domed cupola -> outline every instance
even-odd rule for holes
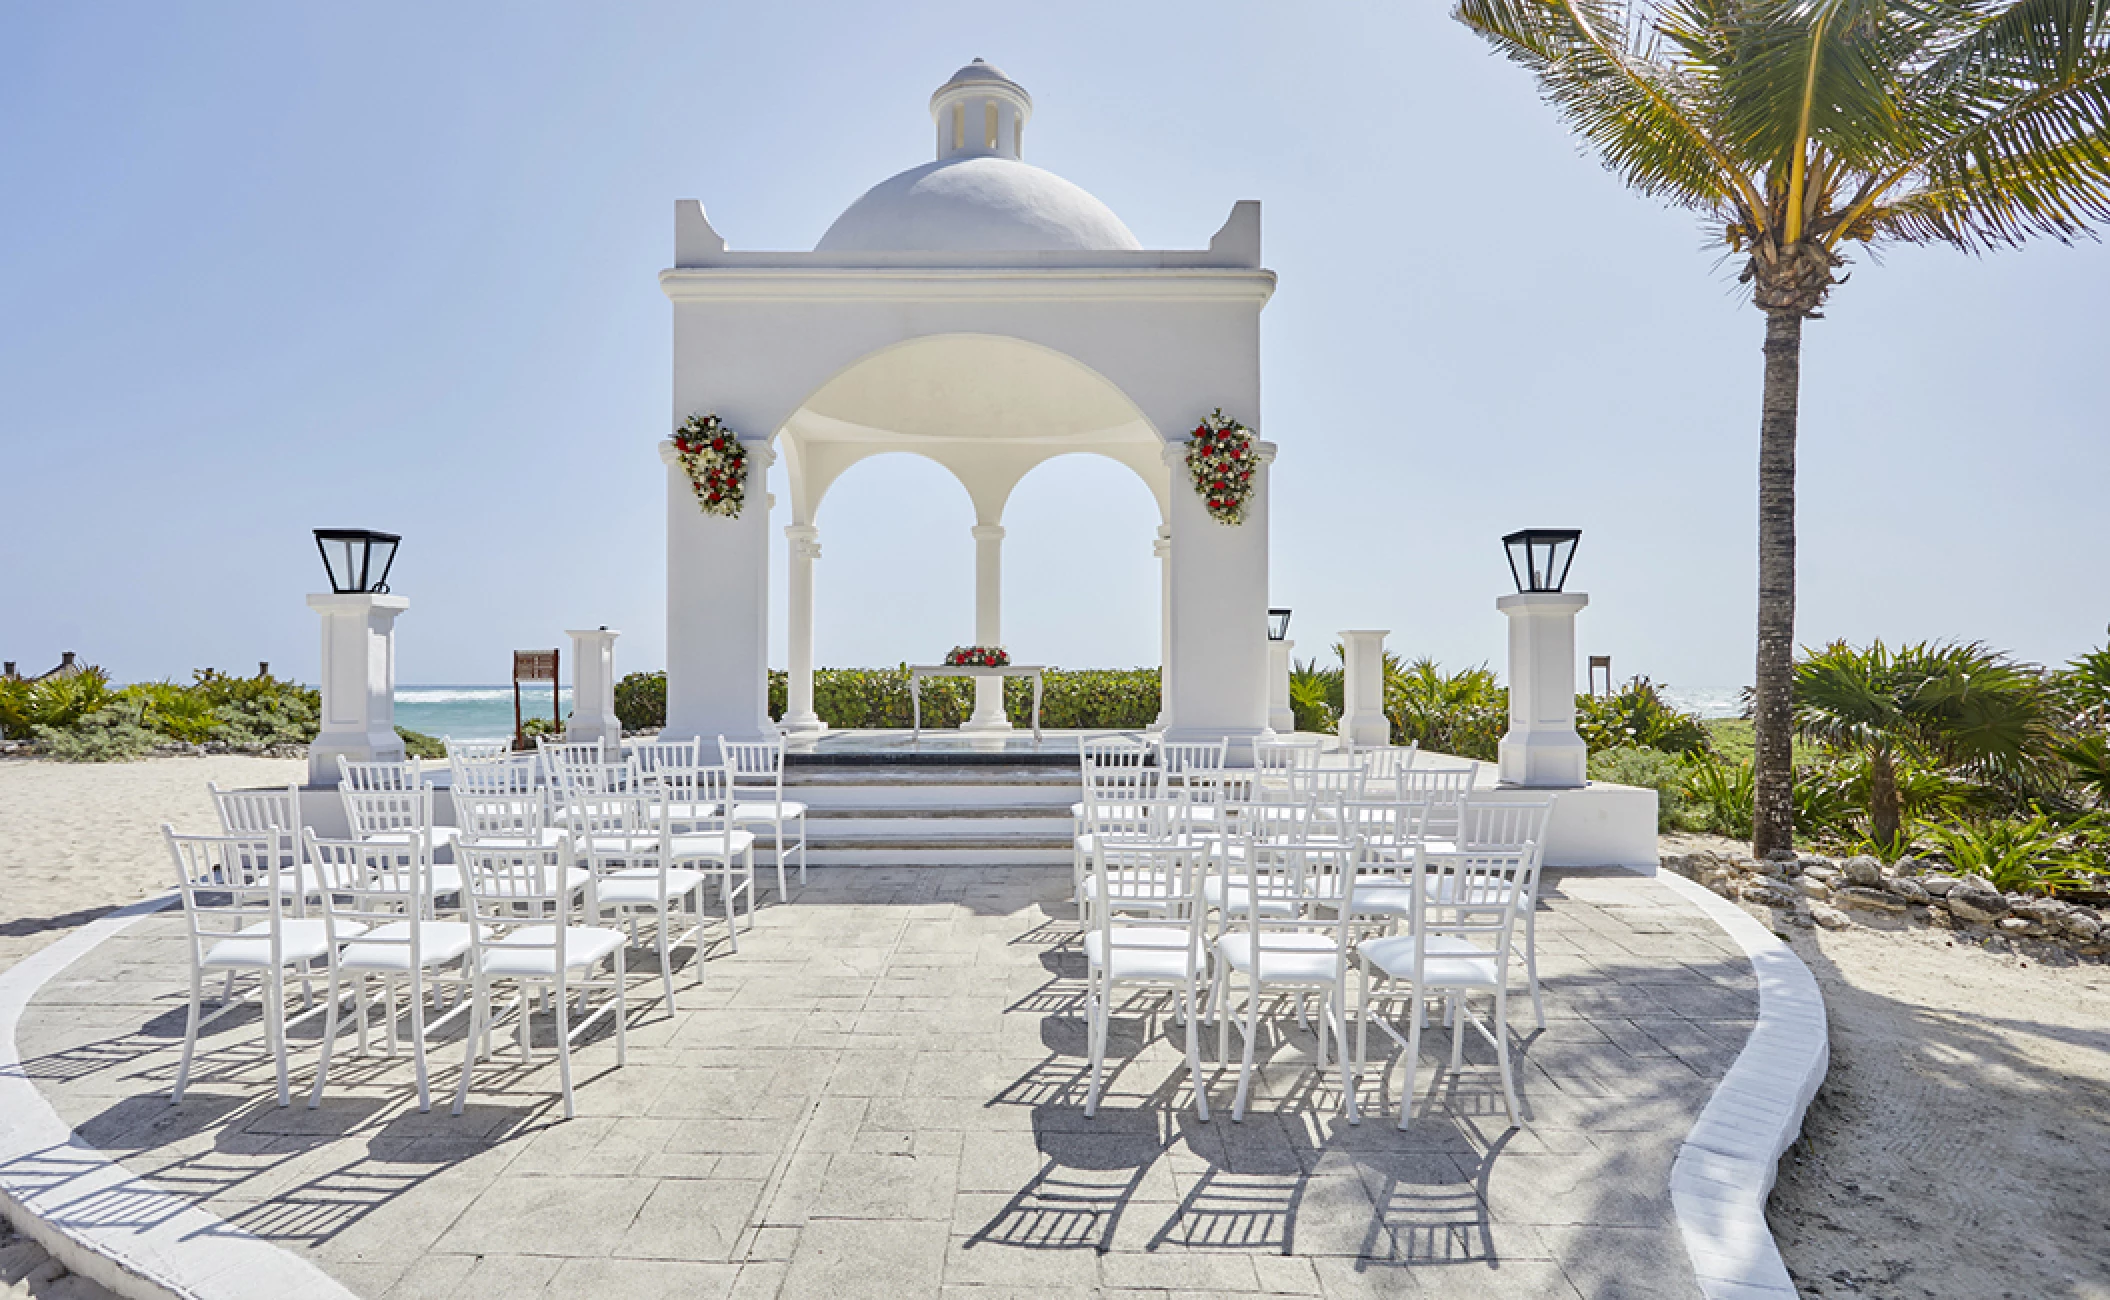
[[[822,253],[1005,253],[1059,251],[1127,251],[1141,248],[1134,235],[1106,205],[1081,187],[1022,160],[1023,130],[1033,111],[1031,95],[993,66],[978,58],[959,70],[931,96],[930,110],[936,129],[936,159],[875,185],[840,215],[815,247]]]

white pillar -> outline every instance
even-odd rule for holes
[[[814,636],[814,564],[821,556],[817,527],[810,524],[792,524],[784,529],[788,542],[787,706],[782,725],[787,730],[818,732],[828,729],[813,708]]]
[[[1231,762],[1247,762],[1252,741],[1269,736],[1266,617],[1269,583],[1269,474],[1275,446],[1257,442],[1258,461],[1243,523],[1229,526],[1209,516],[1202,498],[1193,490],[1185,463],[1185,441],[1169,442],[1162,451],[1172,475],[1170,530],[1177,541],[1171,555],[1170,709],[1164,738],[1174,742],[1230,739]]]
[[[403,761],[407,753],[393,723],[393,622],[408,606],[407,598],[386,594],[309,594],[306,602],[321,616],[320,731],[309,747],[309,783],[334,787],[340,779],[335,759],[340,755],[354,761]]]
[[[975,584],[975,640],[978,645],[993,646],[1001,644],[1001,545],[1007,531],[1000,524],[979,523],[971,530],[976,544]],[[975,709],[961,729],[971,731],[1006,731],[1011,729],[1004,707],[1004,679],[1000,677],[983,677],[975,679]]]
[[[1576,788],[1587,783],[1587,747],[1575,729],[1575,616],[1589,601],[1582,593],[1516,593],[1498,598],[1497,607],[1509,617],[1509,729],[1498,748],[1500,776],[1504,783],[1541,788]]]
[[[1161,695],[1160,712],[1149,730],[1161,733],[1168,726],[1171,713],[1171,644],[1172,636],[1171,563],[1172,539],[1169,527],[1159,526],[1153,542],[1153,555],[1159,561],[1161,592],[1161,638],[1160,661]]]
[[[670,440],[659,445],[667,469],[668,555],[666,739],[701,738],[712,754],[718,734],[733,740],[767,740],[779,734],[768,713],[767,671],[768,557],[769,553],[767,471],[776,456],[765,438],[742,439],[749,465],[743,512],[735,519],[703,512]]]
[[[613,646],[620,633],[604,628],[590,630],[567,630],[573,644],[573,708],[564,733],[567,741],[576,742],[598,741],[605,745],[620,745],[622,729],[614,708],[615,669]]]
[[[1270,694],[1268,726],[1276,732],[1286,735],[1295,731],[1295,717],[1290,702],[1290,678],[1294,640],[1269,641],[1269,676]]]
[[[1384,712],[1383,679],[1383,643],[1388,630],[1348,630],[1341,632],[1344,664],[1344,686],[1343,709],[1337,728],[1338,735],[1349,744],[1356,746],[1382,746],[1390,743],[1390,723]]]

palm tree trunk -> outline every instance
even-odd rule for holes
[[[1872,838],[1887,851],[1896,841],[1901,820],[1901,809],[1893,755],[1888,748],[1878,747],[1871,753],[1870,774],[1870,811]]]
[[[1774,850],[1793,849],[1792,692],[1795,596],[1795,467],[1802,313],[1794,310],[1774,310],[1767,314],[1759,476],[1759,588],[1754,720],[1755,740],[1755,791],[1753,854],[1761,857]]]

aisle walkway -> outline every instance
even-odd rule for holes
[[[524,1074],[486,1068],[467,1116],[416,1113],[405,1063],[343,1057],[322,1110],[275,1108],[253,1018],[208,1036],[199,1080],[180,1108],[164,1099],[181,1036],[184,976],[176,922],[158,917],[109,942],[40,993],[19,1035],[28,1070],[82,1137],[239,1227],[304,1255],[362,1297],[565,1295],[848,1298],[1229,1294],[1598,1297],[1695,1294],[1664,1189],[1676,1145],[1745,1038],[1756,1001],[1747,965],[1703,918],[1654,881],[1620,874],[1553,873],[1540,926],[1550,1026],[1525,1045],[1519,1082],[1531,1127],[1506,1134],[1490,1075],[1469,1076],[1403,1135],[1383,1119],[1347,1127],[1334,1088],[1315,1077],[1308,1034],[1274,1039],[1262,1098],[1245,1124],[1195,1122],[1167,1022],[1116,1020],[1120,1072],[1099,1118],[1083,1118],[1081,974],[1066,871],[951,869],[822,869],[794,904],[765,909],[738,956],[714,952],[672,1018],[654,1000],[635,1011],[626,1069],[604,1039],[579,1055],[578,1120],[558,1122],[553,1066]],[[451,1088],[459,1043],[447,1044],[436,1084]],[[296,1078],[312,1077],[313,1037],[298,1044]],[[1213,1086],[1226,1111],[1235,1068]]]

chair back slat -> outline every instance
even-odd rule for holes
[[[337,758],[341,790],[360,792],[408,792],[422,788],[424,781],[422,761],[417,759],[402,761],[352,761],[340,753]]]
[[[433,798],[431,788],[420,785],[415,790],[388,790],[360,791],[341,784],[339,791],[351,833],[356,838],[413,833],[428,837],[433,826]]]
[[[1375,746],[1356,749],[1354,756],[1362,765],[1372,783],[1394,783],[1399,773],[1413,767],[1418,751],[1418,742],[1402,746]]]
[[[721,734],[718,738],[723,766],[729,773],[732,785],[737,790],[765,792],[770,798],[782,799],[785,746],[781,738],[761,741],[733,742]]]
[[[161,828],[176,871],[188,935],[194,946],[194,958],[202,955],[204,945],[261,923],[269,927],[273,963],[277,963],[284,906],[284,861],[290,850],[281,831],[226,835],[179,835],[165,822]]]
[[[458,788],[453,791],[455,822],[463,838],[536,841],[550,824],[547,803],[540,791],[528,793],[488,793],[466,792]]]
[[[350,922],[363,929],[360,941],[382,947],[401,946],[412,955],[411,970],[420,969],[420,926],[411,925],[398,934],[377,933],[378,928],[393,922],[431,918],[430,851],[421,839],[399,844],[377,844],[372,841],[327,839],[316,836],[312,829],[303,833],[306,850],[321,886],[323,913],[333,945],[353,932]]]
[[[560,988],[566,976],[567,913],[569,892],[564,870],[575,860],[572,846],[567,836],[550,846],[497,846],[467,843],[457,846],[463,872],[465,906],[470,924],[473,964],[480,969],[484,954],[503,935],[508,952],[545,951],[553,953],[553,966]]]
[[[1257,741],[1254,746],[1255,768],[1263,773],[1279,775],[1295,768],[1316,766],[1320,759],[1323,742],[1317,739],[1278,739]]]
[[[534,794],[538,789],[536,756],[532,754],[502,753],[496,755],[482,756],[464,754],[450,756],[450,788],[458,798],[461,794],[505,795]]]

